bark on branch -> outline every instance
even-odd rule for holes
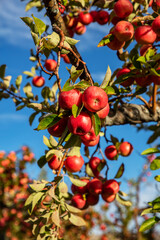
[[[132,125],[148,122],[156,122],[160,121],[160,107],[157,103],[155,114],[154,114],[144,105],[130,104],[124,103],[115,111],[112,109],[111,108],[109,114],[106,118],[104,122],[105,127],[106,126],[119,125],[130,124],[134,124]]]

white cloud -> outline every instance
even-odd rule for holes
[[[26,115],[20,114],[5,113],[4,114],[0,114],[0,122],[1,122],[4,121],[2,122],[15,121],[26,121],[28,119]]]

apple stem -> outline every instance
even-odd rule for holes
[[[153,91],[153,99],[152,106],[153,114],[157,113],[156,112],[156,100],[157,90],[157,86],[158,85],[154,84]]]

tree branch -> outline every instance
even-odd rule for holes
[[[119,107],[116,111],[112,109],[111,108],[109,114],[106,118],[104,122],[105,127],[106,126],[119,125],[130,124],[134,125],[147,122],[156,122],[160,121],[160,107],[157,103],[155,114],[153,114],[145,105],[129,104],[125,103],[120,106]]]

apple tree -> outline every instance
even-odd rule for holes
[[[23,70],[28,82],[23,86],[23,76],[19,75],[15,81],[5,74],[6,64],[0,66],[0,99],[12,98],[18,111],[24,108],[30,108],[34,111],[28,119],[31,126],[36,117],[39,117],[39,123],[35,130],[39,131],[44,130],[50,134],[49,138],[44,136],[43,140],[47,149],[37,162],[41,169],[46,163],[53,171],[54,177],[53,181],[38,181],[30,185],[31,193],[25,204],[31,216],[29,220],[33,225],[33,233],[36,239],[64,239],[61,235],[61,226],[64,220],[80,227],[86,224],[83,218],[78,215],[83,210],[95,205],[99,202],[100,197],[107,203],[117,201],[124,205],[131,206],[131,202],[127,199],[121,189],[119,178],[124,174],[125,165],[122,163],[112,179],[108,177],[110,168],[108,162],[118,160],[119,155],[126,157],[131,154],[134,146],[124,139],[119,139],[111,134],[109,139],[107,133],[106,126],[123,125],[128,124],[137,126],[139,130],[144,128],[144,123],[153,123],[145,125],[145,129],[153,132],[148,140],[148,144],[152,143],[159,137],[159,120],[160,116],[158,95],[160,82],[159,53],[159,11],[160,6],[158,0],[131,1],[127,0],[110,1],[104,0],[93,1],[85,0],[72,1],[62,0],[32,0],[26,3],[26,11],[36,7],[37,11],[45,11],[45,18],[49,19],[49,24],[45,24],[41,19],[33,15],[21,18],[25,24],[26,30],[30,31],[37,51],[31,51],[30,60],[34,63],[30,71]],[[83,60],[76,46],[78,40],[74,39],[74,34],[80,35],[85,34],[88,25],[96,23],[110,27],[109,34],[100,39],[97,47],[102,48],[107,47],[116,52],[118,60],[122,61],[122,66],[112,73],[109,65],[101,85],[95,82],[87,66],[87,61]],[[156,214],[159,210],[160,197],[150,202],[150,207],[146,209],[144,214],[153,212],[154,216],[142,224],[140,231],[147,230],[160,220]],[[68,65],[67,70],[69,74],[69,79],[61,79],[61,59]],[[160,153],[159,145],[154,148],[149,148],[142,153],[143,155],[156,153]],[[151,164],[150,169],[155,170],[160,168],[159,155]],[[68,177],[72,184],[71,192],[64,177]],[[42,89],[40,94],[36,95],[32,86]],[[107,147],[103,150],[102,139],[106,141]],[[35,207],[37,212],[36,216],[32,217]],[[159,182],[159,175],[154,179]],[[81,153],[84,148],[84,157]],[[81,171],[84,165],[86,170]],[[100,174],[103,169],[104,175]],[[83,159],[88,157],[88,161]]]

